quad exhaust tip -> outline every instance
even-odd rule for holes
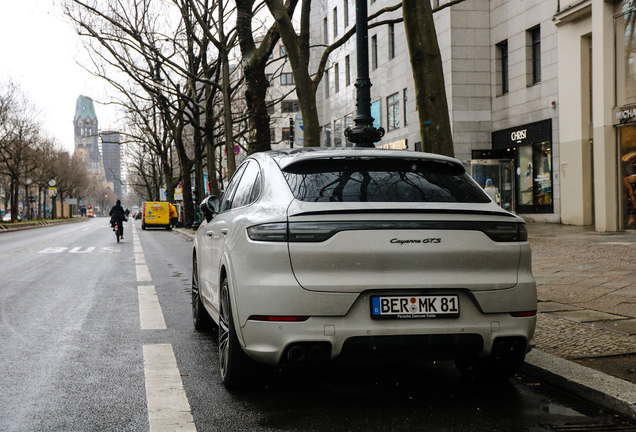
[[[287,359],[293,363],[300,363],[306,361],[306,360],[312,363],[318,363],[327,361],[329,356],[330,346],[324,343],[301,343],[293,345],[288,349],[286,355]]]

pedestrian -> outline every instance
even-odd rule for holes
[[[177,227],[178,221],[178,214],[176,208],[172,203],[168,203],[169,207],[169,213],[170,223],[171,227]]]
[[[490,178],[486,180],[486,184],[484,190],[489,196],[492,200],[498,204],[500,204],[501,198],[500,199],[500,194],[498,190],[493,184],[492,180]]]

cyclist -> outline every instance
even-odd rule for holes
[[[121,205],[121,201],[118,199],[115,206],[112,207],[109,213],[111,217],[110,222],[114,231],[115,227],[115,222],[122,222],[127,221],[127,213]],[[124,226],[120,223],[121,239],[125,238],[124,237]]]

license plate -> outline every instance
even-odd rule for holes
[[[459,316],[459,301],[457,295],[428,295],[424,296],[371,296],[371,315],[373,319],[392,319],[451,318]]]

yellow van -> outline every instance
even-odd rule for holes
[[[165,228],[169,230],[171,229],[170,225],[169,210],[168,202],[144,202],[142,209],[142,229],[144,230],[148,227],[158,227]]]

